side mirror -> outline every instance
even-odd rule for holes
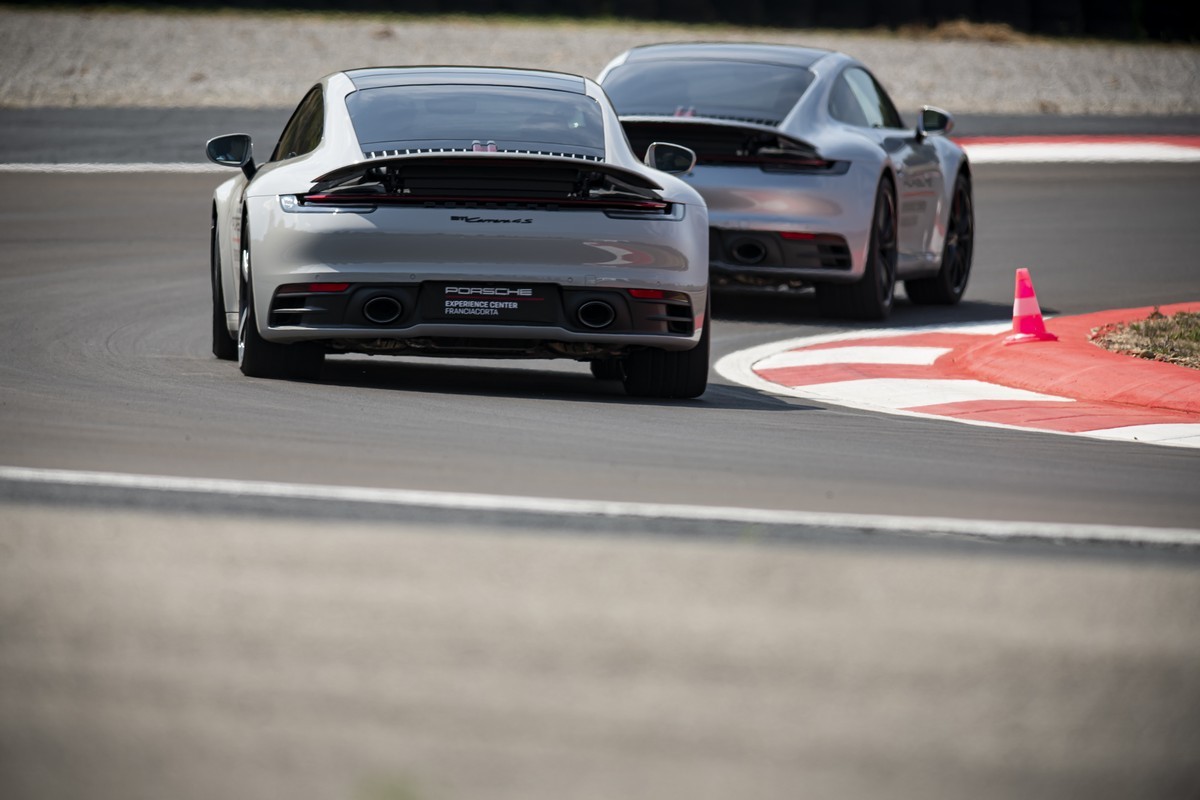
[[[654,142],[647,149],[644,160],[646,165],[658,170],[672,174],[684,174],[689,172],[694,168],[697,158],[695,152],[686,147],[670,143]]]
[[[252,154],[252,140],[248,134],[228,134],[210,139],[206,145],[206,155],[210,161],[222,166],[241,168],[247,179],[253,178],[257,170]]]
[[[954,129],[954,121],[952,116],[944,110],[930,106],[923,106],[919,116],[916,131],[916,137],[918,142],[931,135],[947,135]]]

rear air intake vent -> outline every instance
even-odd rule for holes
[[[571,197],[579,177],[577,170],[569,166],[558,169],[525,169],[515,164],[484,170],[465,164],[461,166],[411,166],[403,169],[403,186],[407,193],[426,198],[518,197],[532,199],[554,199]]]
[[[710,250],[713,260],[737,267],[752,267],[756,270],[786,269],[812,269],[848,270],[852,265],[850,249],[844,237],[831,234],[783,234],[772,232],[746,231],[728,231],[710,228]]]

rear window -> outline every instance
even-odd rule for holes
[[[363,152],[429,148],[470,149],[474,143],[494,142],[499,151],[527,150],[542,153],[559,153],[604,158],[603,113],[595,100],[584,95],[553,90],[520,87],[460,85],[382,87],[357,91],[346,97],[346,105]]]
[[[813,81],[813,74],[806,69],[782,65],[743,62],[681,59],[666,61],[628,63],[615,68],[606,76],[603,87],[620,115],[656,115],[701,116],[777,124],[787,115]]]

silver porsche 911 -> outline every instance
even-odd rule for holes
[[[242,172],[217,188],[213,197],[211,253],[214,355],[232,360],[249,376],[315,378],[327,354],[351,353],[518,358],[565,358],[591,362],[596,377],[622,380],[630,395],[693,398],[706,389],[709,358],[707,212],[697,190],[667,172],[687,172],[695,162],[692,151],[665,143],[648,149],[648,166],[634,157],[608,99],[592,80],[565,74],[493,68],[414,67],[354,69],[325,77],[304,96],[264,164],[253,161],[249,136],[234,133],[208,141],[207,157]]]
[[[974,227],[971,174],[963,149],[945,137],[954,124],[948,113],[926,106],[914,130],[906,127],[884,89],[861,63],[841,53],[799,47],[732,43],[639,46],[613,59],[598,78],[617,110],[636,154],[658,139],[685,145],[697,153],[699,163],[687,178],[707,200],[711,228],[710,255],[715,283],[815,285],[819,306],[826,315],[877,320],[890,314],[897,279],[903,279],[910,300],[924,304],[955,304],[961,299],[970,273]]]

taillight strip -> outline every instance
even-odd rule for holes
[[[367,195],[337,194],[314,194],[302,196],[302,201],[307,204],[344,206],[381,205],[415,205],[453,203],[468,205],[514,205],[518,206],[543,205],[596,208],[608,208],[667,213],[671,204],[660,201],[649,201],[573,198],[486,197],[467,196]]]

